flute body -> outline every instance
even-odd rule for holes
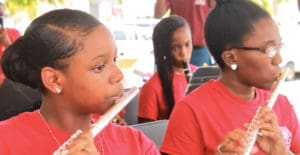
[[[111,122],[111,121],[127,104],[138,94],[139,90],[137,87],[133,87],[126,92],[118,99],[116,101],[114,105],[107,111],[101,116],[99,118],[92,126],[91,128],[92,136],[94,137],[101,132],[103,128]],[[71,144],[73,140],[79,136],[82,132],[81,130],[77,130],[72,136],[53,153],[53,155],[61,155],[64,150],[65,150],[67,146]]]
[[[181,63],[183,64],[184,72],[186,77],[187,83],[189,83],[192,76],[192,74],[188,63],[186,62]]]
[[[118,99],[114,105],[103,115],[94,123],[92,129],[91,127],[91,131],[94,138],[98,133],[100,133],[102,130],[122,109],[125,108],[126,105],[138,94],[139,90],[137,87],[132,87],[134,88],[129,89],[129,91],[125,93],[122,97]]]
[[[258,135],[259,131],[260,130],[256,129],[258,117],[262,108],[261,106],[257,109],[256,113],[253,118],[247,130],[248,142],[244,155],[250,155],[250,153],[254,145]],[[272,93],[266,103],[266,107],[267,106],[272,108],[273,107],[278,96],[280,87],[285,80],[289,71],[289,69],[288,67],[284,67],[283,70],[277,79],[278,81],[276,84],[275,88],[274,88]]]

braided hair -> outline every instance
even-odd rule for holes
[[[157,69],[158,74],[161,84],[163,91],[163,95],[164,99],[168,106],[168,110],[169,114],[170,114],[174,106],[173,84],[174,64],[174,60],[172,56],[172,49],[171,45],[172,39],[174,32],[180,28],[185,27],[189,28],[189,26],[185,19],[179,16],[175,15],[170,15],[172,16],[162,19],[155,27],[153,33],[153,46],[154,50],[155,62]]]

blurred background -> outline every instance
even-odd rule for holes
[[[17,29],[23,33],[30,22],[36,17],[50,10],[60,8],[69,8],[82,10],[91,14],[108,26],[115,38],[118,50],[118,63],[125,75],[124,84],[126,89],[134,85],[141,86],[151,76],[154,71],[154,62],[151,35],[153,28],[159,19],[154,19],[154,8],[155,0],[0,0],[6,5],[5,27],[12,27]],[[294,105],[300,116],[300,100],[296,93],[300,88],[300,13],[299,8],[300,0],[252,0],[267,10],[273,17],[279,26],[283,42],[285,47],[281,54],[283,58],[283,65],[288,63],[292,69],[291,73],[281,92],[287,95]]]

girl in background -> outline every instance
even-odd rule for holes
[[[157,70],[151,78],[146,82],[142,88],[139,99],[138,123],[152,121],[163,119],[168,119],[171,112],[173,108],[178,101],[185,96],[185,92],[187,89],[188,80],[187,76],[189,76],[187,71],[191,72],[195,70],[197,66],[189,65],[189,61],[191,56],[192,48],[191,32],[188,24],[184,18],[174,15],[163,19],[158,23],[154,29],[153,35],[152,39],[153,39],[155,62]],[[191,71],[188,71],[190,67]]]

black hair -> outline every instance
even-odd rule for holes
[[[33,21],[26,30],[23,36],[18,39],[4,51],[1,62],[2,69],[7,78],[39,90],[44,93],[45,88],[42,82],[40,73],[43,67],[47,66],[62,70],[69,66],[61,60],[63,60],[70,57],[84,47],[83,46],[81,41],[82,37],[88,35],[97,26],[102,24],[97,19],[87,13],[78,10],[64,9],[57,9],[44,14],[33,20]]]
[[[217,4],[215,8],[210,12],[206,20],[205,27],[205,39],[210,52],[221,69],[224,70],[225,64],[221,56],[224,51],[236,46],[242,46],[245,35],[249,34],[254,31],[253,24],[260,19],[265,18],[271,18],[267,12],[257,5],[249,0],[216,0]]]
[[[169,114],[170,114],[174,106],[173,83],[174,65],[174,61],[172,55],[172,45],[171,47],[172,39],[173,35],[176,30],[182,27],[186,27],[189,28],[189,26],[185,19],[179,16],[174,15],[170,15],[172,16],[162,19],[155,27],[153,33],[152,40],[153,38],[153,43],[155,62],[157,69],[158,74],[161,84],[163,92],[163,95],[164,99],[168,106],[168,110]]]

